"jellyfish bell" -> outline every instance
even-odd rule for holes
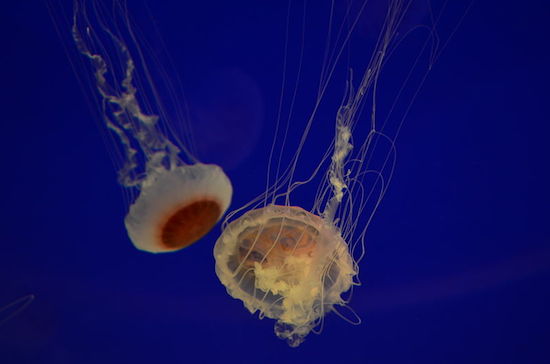
[[[275,331],[277,336],[288,341],[291,346],[298,346],[306,335],[316,326],[325,313],[335,305],[346,304],[340,295],[349,290],[356,272],[354,263],[347,246],[337,230],[317,215],[295,206],[269,205],[263,208],[251,210],[227,226],[215,245],[216,273],[230,295],[242,301],[247,309],[252,313],[259,311],[261,316],[277,320]]]
[[[158,175],[152,183],[142,185],[139,196],[131,206],[125,219],[125,223],[129,236],[137,249],[152,252],[166,252],[178,250],[186,247],[203,237],[218,221],[229,206],[231,194],[231,185],[228,178],[218,165],[197,164],[179,167],[171,171],[166,171]]]
[[[136,249],[154,253],[171,252],[187,247],[201,238],[219,221],[229,206],[233,194],[230,180],[218,165],[201,163],[198,159],[187,110],[182,105],[183,92],[174,83],[160,64],[153,62],[153,68],[148,63],[148,55],[155,53],[147,49],[134,30],[124,1],[113,1],[112,8],[99,1],[74,0],[73,7],[72,38],[79,53],[88,58],[93,69],[92,79],[96,89],[95,97],[100,113],[99,117],[110,132],[109,137],[116,139],[113,159],[118,168],[118,182],[129,191],[126,195],[129,210],[124,222],[129,236]]]

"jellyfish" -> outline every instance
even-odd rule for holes
[[[367,58],[365,37],[356,37],[363,17],[369,10],[368,1],[350,2],[337,14],[335,1],[328,10],[329,28],[316,97],[290,160],[285,162],[281,151],[288,147],[288,137],[296,123],[290,111],[285,121],[277,122],[274,141],[269,155],[266,189],[250,202],[226,215],[222,233],[217,240],[213,251],[217,276],[229,295],[241,301],[250,313],[275,320],[274,333],[293,347],[299,346],[310,332],[321,333],[325,315],[331,312],[356,325],[362,321],[349,305],[354,287],[359,286],[359,263],[365,255],[365,235],[392,179],[396,158],[395,140],[413,101],[439,51],[432,26],[416,27],[424,32],[418,46],[413,49],[405,72],[383,117],[379,116],[378,98],[385,86],[380,81],[383,72],[409,34],[402,27],[413,2],[401,0],[388,0],[385,12],[374,12],[380,25]],[[333,110],[332,134],[325,148],[311,142],[309,152],[318,151],[320,161],[305,172],[307,164],[302,154],[308,145],[308,136],[325,118],[319,110],[326,112],[327,94],[330,87],[343,89],[341,101]],[[362,40],[361,57],[366,58],[357,81],[346,55],[353,54],[351,38]],[[294,204],[293,200],[302,198],[299,193],[317,182],[316,195],[304,191],[313,197],[308,208]],[[344,78],[335,77],[337,68],[343,68]],[[419,62],[426,67],[417,69]],[[411,72],[420,77],[411,77]],[[306,67],[300,63],[298,69]]]
[[[125,3],[114,1],[110,12],[98,2],[74,0],[72,36],[78,51],[90,61],[93,69],[93,79],[99,99],[102,120],[120,147],[114,151],[115,161],[119,166],[118,181],[123,187],[128,189],[130,207],[124,221],[129,237],[137,249],[153,253],[172,252],[189,246],[205,235],[220,219],[229,206],[232,195],[232,184],[219,165],[201,163],[193,152],[193,141],[186,115],[174,105],[179,128],[183,130],[183,137],[175,132],[174,123],[162,100],[165,96],[176,104],[173,87],[168,79],[163,80],[167,95],[162,95],[148,67],[145,54],[132,27]],[[181,138],[186,138],[188,142],[182,143]]]
[[[222,235],[217,241],[214,250],[216,261],[216,273],[230,295],[243,301],[246,308],[252,313],[259,311],[261,316],[276,319],[275,332],[280,338],[287,340],[290,346],[294,347],[298,346],[327,311],[331,310],[334,305],[345,305],[340,293],[348,291],[353,283],[353,278],[357,273],[356,265],[348,251],[348,246],[336,228],[321,217],[296,206],[270,204],[264,207],[251,210],[227,226]]]

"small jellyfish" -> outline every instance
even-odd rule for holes
[[[326,17],[330,21],[317,95],[289,160],[283,159],[285,148],[289,148],[288,139],[297,123],[290,108],[286,121],[279,115],[272,147],[268,162],[267,187],[259,196],[226,216],[222,233],[214,247],[217,275],[230,296],[240,300],[249,311],[275,320],[275,334],[293,347],[299,346],[310,332],[320,333],[325,315],[332,312],[355,325],[361,320],[348,305],[354,287],[359,285],[359,263],[365,255],[365,234],[392,178],[395,164],[395,142],[403,121],[438,51],[432,26],[412,27],[424,31],[419,47],[404,48],[410,56],[409,71],[420,76],[415,78],[405,73],[386,108],[379,108],[378,99],[386,89],[381,81],[388,64],[411,31],[402,26],[412,2],[402,0],[384,1],[385,9],[369,8],[371,2],[362,0],[337,4],[332,1]],[[320,143],[320,137],[312,144],[307,135],[325,120],[327,107],[333,107],[334,121],[325,146]],[[377,34],[368,34],[372,42],[357,34],[367,12],[381,25]],[[357,48],[363,60],[360,79],[354,81],[349,59],[342,55],[354,54]],[[307,196],[314,195],[307,190],[315,181],[317,185],[311,208],[305,209],[298,206],[291,201],[302,198],[296,191],[306,191]],[[338,82],[344,91],[341,103],[336,106],[327,106],[327,88],[333,90]],[[309,157],[313,151],[319,153],[320,160],[309,167],[303,153],[308,146]],[[360,42],[358,47],[351,47],[351,39]],[[340,78],[335,77],[337,69],[342,69]],[[300,63],[296,69],[307,68]],[[403,94],[414,95],[407,99]],[[386,112],[380,118],[380,110]]]
[[[120,147],[114,152],[116,161],[119,165],[118,178],[121,185],[131,190],[130,194],[138,194],[129,198],[130,207],[125,222],[129,237],[137,249],[155,253],[175,251],[184,248],[197,241],[209,231],[223,215],[231,201],[232,187],[228,178],[218,165],[200,163],[192,151],[194,143],[183,111],[172,105],[176,111],[178,120],[182,125],[174,128],[170,114],[163,105],[161,94],[148,68],[144,51],[137,40],[124,2],[115,1],[110,12],[100,2],[75,0],[74,5],[72,35],[78,51],[90,60],[94,73],[94,80],[98,93],[102,120],[118,141]],[[174,88],[166,78],[164,83],[168,100],[175,101]],[[183,129],[185,135],[178,137],[173,129]],[[182,143],[179,138],[187,138],[187,143]]]
[[[219,220],[229,205],[232,191],[230,182],[220,167],[216,165],[196,163],[192,165],[182,165],[169,170],[163,170],[157,175],[151,184],[142,184],[139,196],[131,206],[125,220],[125,224],[129,235],[136,248],[151,252],[166,252],[178,250],[186,247],[203,237]]]

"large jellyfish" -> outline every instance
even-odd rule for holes
[[[223,215],[230,203],[232,192],[231,182],[218,165],[200,163],[192,152],[193,142],[184,112],[173,105],[177,120],[167,120],[175,116],[169,114],[163,104],[163,96],[175,101],[173,86],[165,79],[166,95],[162,95],[149,70],[145,55],[134,31],[124,2],[114,1],[111,8],[98,2],[75,0],[74,5],[72,35],[78,51],[88,58],[93,68],[95,85],[98,91],[102,119],[121,147],[113,152],[115,161],[119,164],[118,177],[120,184],[129,189],[130,208],[124,221],[129,235],[136,248],[153,253],[175,251],[188,246],[204,236]],[[183,135],[175,133],[173,129],[183,129]],[[172,125],[177,122],[181,124],[177,128]],[[138,74],[137,63],[140,67]]]
[[[224,223],[224,229],[214,248],[217,275],[231,296],[242,301],[248,311],[276,320],[275,334],[293,347],[299,346],[311,331],[320,333],[325,315],[330,311],[355,324],[361,320],[348,305],[353,287],[359,284],[359,262],[365,255],[365,233],[388,187],[395,165],[395,142],[403,121],[428,71],[439,52],[433,29],[438,15],[430,8],[431,26],[407,28],[405,23],[418,20],[411,12],[414,2],[402,0],[385,1],[387,8],[383,11],[369,6],[370,1],[347,2],[341,9],[336,2],[331,2],[326,17],[329,27],[316,96],[295,151],[288,162],[283,160],[281,151],[288,147],[288,136],[296,123],[290,110],[287,120],[276,123],[275,137],[269,158],[266,191],[244,206],[228,214]],[[410,55],[391,102],[385,106],[383,118],[379,116],[378,98],[385,89],[380,80],[388,62],[393,58],[410,33],[417,30],[422,34],[420,43],[413,36],[414,50],[407,48],[405,54]],[[302,154],[308,143],[308,135],[317,127],[322,127],[317,120],[325,120],[327,94],[330,87],[344,90],[341,103],[333,109],[333,135],[324,147],[315,142],[307,152],[317,151],[320,162],[304,173],[307,162]],[[310,208],[305,209],[293,204],[297,192],[316,182],[318,186]],[[370,27],[362,24],[364,16],[370,12],[379,28],[370,45],[364,37],[355,37],[358,31],[371,32]],[[351,53],[368,59],[360,69],[361,78],[354,80],[349,58]],[[358,53],[351,45],[352,39],[361,41]],[[343,69],[344,77],[336,78],[337,68]],[[299,73],[295,85],[300,86]],[[289,104],[294,103],[295,90]],[[298,69],[306,68],[300,63]],[[299,41],[303,43],[303,32]]]

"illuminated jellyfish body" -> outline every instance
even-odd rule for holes
[[[310,171],[304,173],[299,161],[310,132],[322,106],[327,88],[334,83],[333,75],[341,55],[345,54],[362,13],[367,11],[369,1],[358,1],[359,6],[345,7],[341,24],[330,23],[329,29],[339,29],[336,39],[324,54],[329,56],[323,60],[318,92],[295,151],[288,163],[282,160],[282,150],[287,147],[287,132],[294,123],[287,119],[287,125],[277,123],[275,134],[268,165],[266,190],[251,202],[227,215],[223,231],[214,248],[217,275],[229,294],[242,302],[249,311],[275,320],[275,334],[293,347],[299,346],[310,332],[320,333],[325,315],[332,312],[352,323],[358,324],[361,320],[348,305],[353,287],[359,285],[359,262],[365,255],[365,234],[392,178],[395,162],[395,140],[414,97],[402,100],[403,114],[394,115],[403,90],[413,90],[412,95],[416,95],[433,60],[437,54],[437,48],[429,46],[432,35],[430,31],[410,59],[411,71],[418,63],[420,54],[430,53],[433,57],[428,60],[425,69],[416,82],[405,76],[382,122],[378,121],[376,99],[380,88],[379,81],[382,70],[402,39],[397,37],[399,27],[411,2],[399,0],[389,0],[387,9],[380,12],[380,32],[376,35],[360,79],[356,82],[348,65],[344,67],[343,97],[340,105],[334,109],[335,120],[333,130],[334,134],[327,139],[327,148],[320,148],[318,143],[309,147],[315,150],[322,150],[319,163]],[[319,181],[312,209],[306,210],[291,203],[291,194],[315,180]],[[392,126],[387,123],[391,116],[397,120]],[[328,19],[335,19],[332,6]],[[304,176],[297,179],[297,172]]]
[[[349,290],[356,272],[346,244],[332,225],[328,224],[321,218],[298,207],[270,205],[264,208],[252,210],[228,226],[216,244],[214,252],[217,261],[216,273],[227,289],[230,295],[243,301],[247,309],[251,312],[260,311],[263,316],[279,320],[275,330],[278,336],[289,341],[293,347],[299,345],[302,340],[333,305],[344,304],[340,294]]]
[[[150,184],[141,186],[140,195],[132,205],[125,219],[125,224],[129,235],[136,248],[151,252],[167,252],[181,249],[198,240],[208,232],[221,217],[229,205],[231,196],[231,184],[221,168],[216,165],[198,164],[179,166],[171,170],[162,170]]]
[[[141,250],[155,253],[175,251],[184,248],[197,241],[209,231],[223,215],[230,203],[232,192],[231,183],[221,168],[217,165],[200,163],[190,150],[181,143],[177,145],[168,138],[172,129],[168,121],[168,113],[164,111],[159,94],[145,63],[142,51],[131,28],[124,2],[115,2],[113,8],[118,10],[119,19],[106,18],[105,11],[100,3],[75,0],[72,35],[79,52],[89,59],[94,69],[94,78],[100,96],[101,116],[107,127],[119,139],[123,155],[118,174],[121,185],[139,193],[131,197],[129,211],[125,219],[125,224],[130,238],[135,247]],[[147,100],[143,92],[139,98],[137,84],[142,86],[147,83],[154,100]],[[132,50],[140,61],[142,77],[136,81],[137,71]],[[131,47],[124,42],[123,33],[132,40]],[[159,115],[153,114],[151,104],[156,104]],[[172,134],[173,139],[180,140]]]

